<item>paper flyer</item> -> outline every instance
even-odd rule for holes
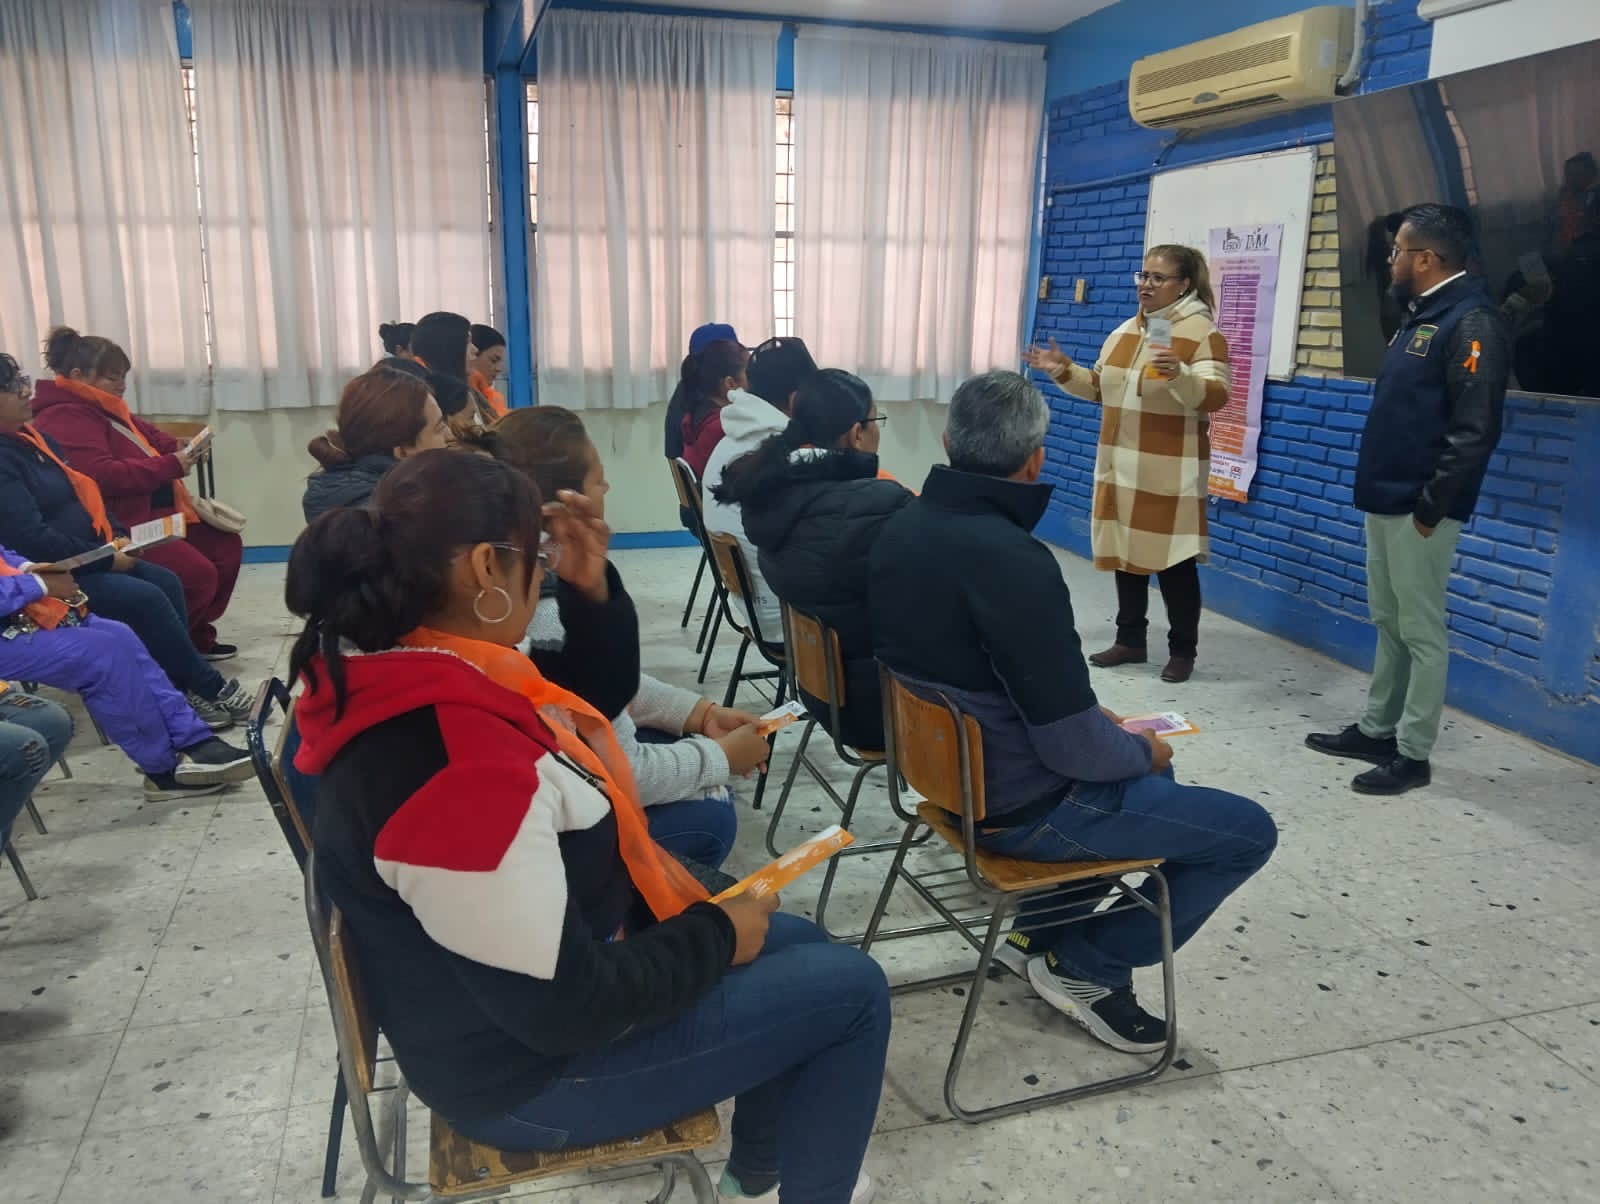
[[[736,895],[748,892],[752,897],[762,898],[779,891],[854,842],[853,836],[836,824],[816,836],[790,850],[781,857],[712,898],[711,902],[721,902]]]

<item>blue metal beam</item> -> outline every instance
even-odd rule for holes
[[[522,408],[534,403],[530,290],[530,226],[525,87],[518,62],[494,71],[497,143],[497,188],[499,196],[499,227],[503,290],[503,332],[507,340],[509,405]]]

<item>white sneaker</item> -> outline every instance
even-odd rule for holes
[[[740,1193],[736,1181],[725,1171],[717,1187],[718,1198],[726,1204],[741,1202],[745,1204],[777,1204],[779,1197],[779,1187],[775,1187],[758,1196],[747,1196]],[[850,1204],[870,1204],[875,1195],[874,1185],[864,1170],[860,1175],[851,1196]]]
[[[1024,933],[1013,931],[995,947],[994,961],[1025,981],[1029,979],[1028,962],[1040,955],[1030,951],[1029,937]]]

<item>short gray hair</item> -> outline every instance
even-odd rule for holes
[[[999,370],[972,377],[957,388],[947,414],[946,443],[952,469],[997,477],[1008,477],[1018,472],[1044,443],[1050,420],[1050,410],[1041,392],[1025,377],[1015,372]]]

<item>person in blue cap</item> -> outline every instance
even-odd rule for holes
[[[691,334],[687,357],[682,368],[680,381],[669,403],[665,421],[664,446],[666,459],[674,460],[683,456],[685,448],[683,422],[691,391],[688,384],[695,376],[700,358],[713,343],[728,342],[742,346],[733,326],[725,323],[711,323],[700,326]]]

